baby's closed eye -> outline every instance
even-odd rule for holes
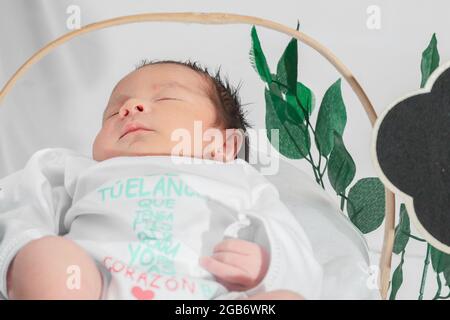
[[[156,101],[172,100],[176,100],[180,101],[182,100],[177,98],[171,97],[164,97],[162,98],[157,98]]]
[[[112,114],[107,118],[110,118],[114,116],[119,114],[119,112],[117,112]]]
[[[161,98],[157,98],[153,101],[157,102],[160,101],[171,101],[169,100],[175,101],[173,100],[178,101],[183,101],[183,100],[178,98],[172,97],[159,97]],[[107,119],[112,118],[114,116],[119,114],[119,111],[116,112],[107,117]]]

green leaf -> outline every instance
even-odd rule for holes
[[[251,63],[255,70],[259,75],[264,82],[269,83],[272,81],[270,70],[268,65],[260,43],[255,26],[253,26],[251,32],[252,45],[249,54]]]
[[[446,283],[446,285],[450,287],[450,255],[443,252],[431,246],[430,254],[431,256],[431,262],[433,269],[437,274],[442,273],[445,279]]]
[[[302,105],[309,113],[309,115],[311,115],[313,110],[314,110],[315,98],[313,92],[306,86],[303,83],[299,82],[297,84],[297,96],[300,101]]]
[[[267,136],[272,145],[283,155],[291,159],[301,159],[308,155],[310,148],[310,140],[309,133],[306,126],[303,123],[293,124],[287,121],[285,123],[278,115],[283,113],[279,110],[286,110],[288,107],[286,101],[271,91],[265,89],[266,113],[265,123],[266,121]],[[277,146],[272,136],[271,129],[278,129],[279,141]],[[271,90],[274,88],[271,85]]]
[[[282,86],[277,83],[273,82],[274,81],[276,81],[281,82],[277,75],[278,74],[271,74],[271,78],[273,81],[269,84],[269,89],[274,92],[276,92],[278,96],[282,97],[283,95],[281,94],[285,92],[285,90]]]
[[[400,209],[400,219],[399,223],[395,229],[395,237],[393,251],[396,254],[400,254],[405,248],[409,240],[410,230],[410,222],[409,217],[407,213],[406,208],[404,204],[401,204]]]
[[[450,255],[443,252],[431,246],[431,251],[430,249],[432,267],[436,273],[442,273],[447,270],[450,266]]]
[[[424,87],[429,77],[432,73],[439,65],[439,61],[440,59],[437,47],[437,41],[435,33],[434,33],[427,48],[422,52],[421,69],[422,77],[421,84],[421,88]]]
[[[311,90],[303,84],[297,81],[297,98],[289,92],[286,95],[286,100],[291,110],[295,111],[299,117],[301,122],[303,122],[305,118],[305,110],[308,114],[309,117],[312,113],[314,102],[314,96]],[[301,106],[298,103],[300,100]]]
[[[330,183],[338,195],[339,194],[344,194],[345,190],[351,182],[355,176],[356,168],[355,164],[351,156],[348,152],[345,147],[341,136],[334,131],[334,147],[330,155],[328,166],[328,176]]]
[[[293,101],[289,102],[291,99],[292,101],[292,97],[286,96],[287,100],[287,116],[288,114],[287,120],[291,122],[293,124],[303,123],[305,119],[303,112],[298,105],[295,105],[291,102]]]
[[[339,78],[326,92],[323,98],[319,111],[315,129],[317,142],[319,143],[318,148],[320,152],[323,156],[327,156],[333,148],[333,144],[334,140],[333,133],[335,131],[342,137],[347,120],[345,106],[342,98],[341,89],[341,81]]]
[[[404,261],[403,253],[399,264],[395,270],[392,277],[392,287],[389,299],[391,300],[395,300],[399,289],[403,282],[403,272],[402,268]]]
[[[297,78],[298,58],[297,39],[293,38],[288,44],[277,65],[277,79],[288,87],[288,89],[292,94],[296,94],[297,88]]]
[[[269,93],[271,102],[276,115],[283,125],[287,120],[287,111],[288,107],[286,103],[283,99],[281,92],[279,90],[276,85],[272,84],[269,85],[270,90]],[[267,102],[266,100],[266,104],[267,106]]]
[[[385,191],[384,186],[378,178],[372,177],[360,179],[350,190],[348,196],[348,201],[347,210],[349,217],[352,222],[362,233],[366,234],[375,230],[380,226],[384,219],[385,209]]]
[[[446,266],[448,267],[444,270],[443,275],[444,273],[444,277],[446,281],[446,285],[450,288],[450,266]]]

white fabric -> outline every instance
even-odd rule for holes
[[[297,220],[303,227],[312,245],[314,254],[323,268],[324,274],[320,299],[379,299],[379,293],[377,284],[378,278],[378,267],[369,261],[368,246],[362,234],[343,213],[329,194],[323,190],[304,172],[285,161],[280,159],[278,172],[274,175],[268,175],[267,179],[277,187],[281,199],[293,214]],[[258,170],[265,166],[257,163],[253,166]],[[251,158],[263,158],[252,153]]]
[[[203,299],[216,298],[226,294],[225,288],[215,282],[213,276],[198,266],[199,256],[212,254],[212,247],[228,236],[236,235],[264,246],[270,253],[269,269],[263,281],[247,294],[280,289],[296,290],[307,298],[319,298],[322,286],[322,268],[315,258],[305,232],[279,198],[277,189],[246,162],[239,159],[227,164],[211,161],[200,164],[182,163],[192,158],[161,156],[135,157],[120,157],[98,162],[67,149],[43,149],[34,154],[24,169],[1,180],[2,198],[0,206],[0,229],[2,233],[0,245],[0,282],[2,295],[6,296],[6,271],[13,257],[27,242],[45,235],[63,235],[77,242],[95,259],[105,273],[104,299],[130,299],[142,297],[150,289],[155,299]]]

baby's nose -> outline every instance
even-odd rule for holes
[[[120,110],[120,114],[122,117],[135,114],[136,113],[144,112],[148,112],[149,110],[148,104],[144,102],[133,99],[129,101],[128,101],[124,104]]]

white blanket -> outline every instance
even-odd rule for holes
[[[267,274],[261,283],[246,294],[279,289],[288,289],[298,292],[307,298],[321,298],[323,271],[315,257],[309,240],[300,224],[280,200],[277,189],[250,165],[239,159],[227,164],[209,161],[198,164],[181,163],[192,158],[161,156],[137,157],[120,157],[98,162],[66,149],[43,149],[33,155],[24,169],[0,180],[0,288],[2,295],[6,297],[6,273],[11,260],[20,249],[30,241],[48,235],[63,235],[77,242],[95,259],[103,272],[105,283],[103,293],[104,299],[133,299],[147,297],[158,299],[212,299],[226,296],[227,292],[212,276],[198,265],[198,257],[212,253],[212,247],[226,237],[237,237],[256,242],[265,247],[270,253],[270,264]]]
[[[268,180],[277,187],[281,199],[302,226],[312,245],[314,254],[323,268],[323,278],[320,299],[379,299],[378,279],[379,271],[377,264],[371,264],[369,260],[369,250],[363,235],[339,208],[335,198],[325,191],[303,171],[291,164],[281,159],[276,174],[267,176]],[[267,163],[267,155],[252,153],[251,158],[266,159],[262,162]],[[256,162],[254,166],[258,171],[266,166]]]

